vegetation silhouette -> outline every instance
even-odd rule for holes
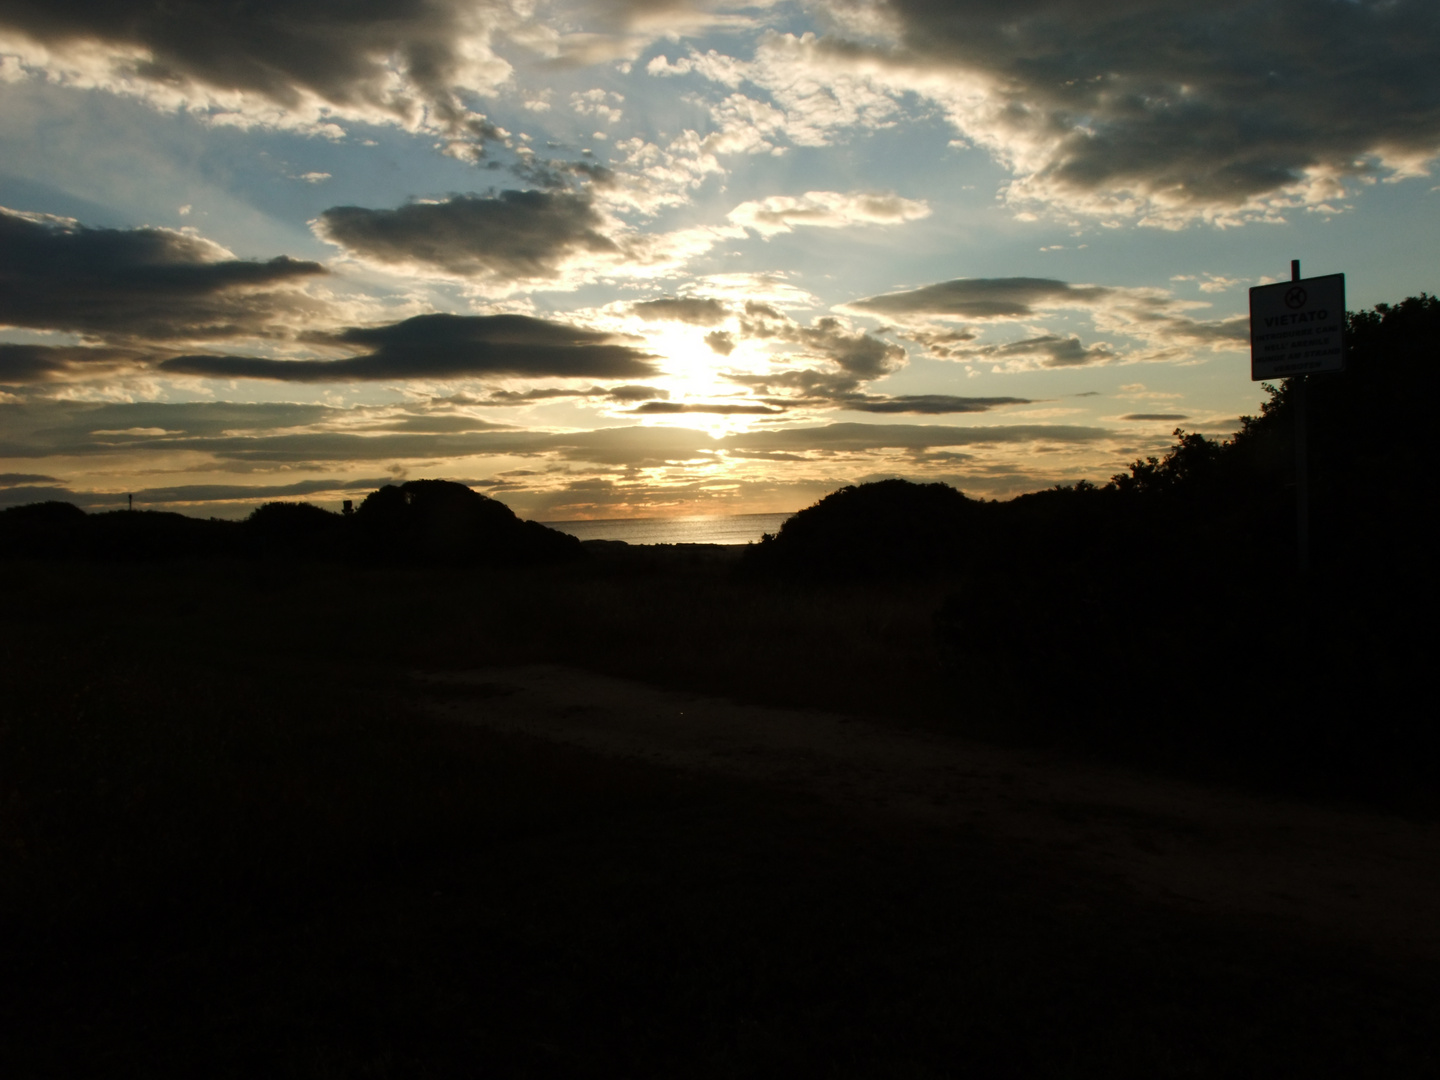
[[[397,486],[387,485],[368,495],[353,515],[357,550],[369,560],[431,563],[452,565],[483,562],[512,563],[562,561],[579,557],[582,551],[577,538],[534,522],[522,521],[504,504],[473,491],[467,485],[441,480],[414,480]]]
[[[0,620],[0,964],[17,990],[0,1013],[0,1073],[8,1075],[549,1075],[605,1069],[630,1075],[949,1075],[960,1059],[983,1075],[1251,1074],[1433,1076],[1437,1052],[1433,965],[1377,959],[1270,922],[1229,921],[1151,902],[981,837],[873,816],[862,803],[831,813],[811,799],[440,722],[416,710],[413,671],[537,663],[578,665],[663,685],[1140,762],[1149,767],[1435,817],[1440,811],[1440,743],[1428,708],[1435,570],[1425,526],[1440,306],[1425,296],[1351,317],[1350,370],[1309,385],[1316,555],[1308,577],[1294,571],[1293,386],[1282,383],[1228,441],[1180,431],[1173,446],[1101,484],[1076,483],[998,504],[896,479],[830,494],[734,563],[703,552],[580,545],[457,485],[427,480],[380,489],[347,517],[302,504],[266,504],[241,523],[40,503],[0,512],[7,589]],[[1379,816],[1354,817],[1360,844]]]
[[[970,540],[983,507],[944,483],[917,484],[897,478],[841,488],[783,523],[778,534],[765,536],[760,544],[746,553],[748,564],[786,573],[869,577],[921,573],[952,561]]]
[[[1349,316],[1347,371],[1309,379],[1313,562],[1308,576],[1295,573],[1293,382],[1268,387],[1269,400],[1224,441],[1178,429],[1167,452],[1137,460],[1107,482],[1066,484],[1003,502],[972,499],[945,485],[889,480],[843,488],[797,514],[733,563],[697,548],[588,544],[516,516],[503,504],[450,481],[420,480],[380,488],[346,516],[302,504],[267,504],[242,522],[207,521],[151,511],[86,514],[66,504],[39,504],[0,511],[0,553],[13,559],[168,562],[216,557],[361,567],[557,568],[526,582],[525,629],[492,644],[506,655],[571,661],[743,695],[910,715],[1001,738],[1039,739],[1168,767],[1401,801],[1440,794],[1440,732],[1411,702],[1429,665],[1428,639],[1412,625],[1435,599],[1435,568],[1421,514],[1432,468],[1426,410],[1437,389],[1440,301],[1423,295]]]
[[[271,502],[258,507],[243,521],[199,519],[176,513],[122,510],[88,514],[69,503],[52,501],[0,510],[0,557],[160,561],[215,557],[255,557],[271,560],[320,560],[398,565],[506,565],[563,562],[584,555],[578,539],[534,522],[522,521],[506,505],[450,480],[419,480],[384,487],[370,494],[352,515],[337,514],[305,502]]]
[[[1026,726],[1080,746],[1184,764],[1208,760],[1228,772],[1281,774],[1376,795],[1440,788],[1440,731],[1413,703],[1431,661],[1414,615],[1436,599],[1435,567],[1421,513],[1434,465],[1427,410],[1440,381],[1440,300],[1423,295],[1348,316],[1347,371],[1308,379],[1313,570],[1302,578],[1295,569],[1295,383],[1268,386],[1269,400],[1226,441],[1179,429],[1167,453],[1137,460],[1103,485],[1083,481],[997,503],[966,500],[958,493],[894,479],[842,490],[803,510],[746,553],[745,568],[765,580],[847,581],[879,574],[929,583],[945,595],[934,614],[937,633],[949,643],[956,672],[983,670],[986,678],[965,693],[990,695],[1008,730]],[[888,521],[868,519],[882,507]]]

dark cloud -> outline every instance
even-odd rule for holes
[[[683,403],[663,401],[648,401],[628,411],[635,414],[656,415],[687,414],[691,413],[725,415],[780,415],[785,409],[762,404],[706,403]]]
[[[1248,338],[1248,318],[1242,315],[1206,321],[1190,316],[1190,308],[1207,306],[1184,302],[1159,289],[1074,285],[1054,279],[1028,278],[959,279],[849,302],[841,310],[891,318],[901,327],[893,332],[921,346],[933,358],[965,362],[992,361],[1011,367],[1074,367],[1126,359],[1154,361],[1184,359],[1197,347],[1230,352]],[[1140,340],[1141,348],[1122,351],[1103,341],[1086,346],[1075,335],[1047,334],[1004,344],[976,344],[977,335],[969,328],[939,329],[926,322],[939,319],[1022,320],[1066,308],[1083,310],[1098,329]]]
[[[407,426],[406,416],[427,414],[377,415],[377,410],[275,404],[239,405],[220,403],[101,403],[58,401],[0,407],[0,458],[84,457],[186,452],[211,457],[216,468],[234,472],[264,471],[279,466],[327,469],[338,463],[370,462],[381,468],[400,468],[404,462],[439,462],[474,457],[524,457],[547,459],[546,466],[567,463],[637,469],[713,460],[722,452],[739,457],[784,461],[834,453],[859,454],[888,449],[909,452],[963,451],[974,446],[1027,444],[1084,445],[1113,438],[1113,433],[1103,428],[1040,424],[981,426],[843,423],[802,427],[772,427],[715,438],[705,431],[681,427],[638,425],[569,432],[529,431],[492,424],[480,430],[449,431]],[[36,485],[61,483],[43,475],[25,473]],[[45,497],[17,482],[13,490],[26,490],[26,502]],[[306,494],[301,488],[273,489],[273,496]],[[380,430],[388,424],[401,430]]]
[[[904,350],[895,344],[881,340],[864,331],[849,331],[839,319],[823,316],[808,328],[787,322],[777,325],[767,320],[742,320],[742,333],[748,338],[777,341],[797,346],[803,354],[833,363],[854,383],[876,379],[897,369],[905,358]]]
[[[553,453],[567,460],[636,467],[694,460],[714,453],[717,445],[706,432],[670,427],[627,427],[563,433],[528,431],[502,425],[487,425],[487,430],[464,432],[374,432],[352,426],[345,430],[285,431],[282,421],[257,430],[253,422],[263,415],[258,405],[252,423],[236,430],[199,435],[185,431],[185,407],[173,406],[174,414],[83,413],[38,431],[22,432],[6,426],[6,440],[0,443],[0,458],[29,459],[59,455],[68,457],[184,451],[211,455],[218,462],[252,466],[297,465],[327,466],[355,462],[434,461],[484,455],[530,456]],[[355,421],[354,413],[336,409],[326,418],[332,422]],[[105,430],[129,430],[128,435],[96,435],[102,423]],[[54,420],[64,420],[65,410],[45,410]],[[0,424],[10,418],[0,411]],[[0,410],[18,407],[0,405]]]
[[[108,89],[144,93],[147,87],[161,97],[194,92],[241,93],[293,113],[321,112],[433,131],[474,146],[499,135],[493,125],[466,106],[461,96],[484,87],[476,81],[504,77],[501,64],[488,76],[483,65],[489,35],[504,8],[450,0],[398,0],[394,2],[352,3],[329,0],[299,4],[283,0],[248,0],[243,4],[214,3],[209,0],[21,0],[0,5],[0,24],[49,47],[62,67],[69,52],[87,80]]]
[[[458,404],[492,406],[519,406],[547,400],[566,399],[594,399],[620,403],[626,403],[669,398],[669,391],[655,386],[626,384],[609,388],[594,386],[584,389],[540,388],[521,391],[495,390],[481,399],[462,394],[445,400]]]
[[[347,480],[323,479],[279,485],[246,485],[224,484],[186,485],[143,489],[134,493],[136,502],[149,504],[241,501],[293,497],[340,491],[370,491],[390,483],[390,476]]]
[[[947,395],[930,394],[926,395],[899,395],[890,397],[878,395],[854,395],[838,399],[837,404],[844,408],[857,411],[877,413],[946,414],[984,412],[996,407],[1033,403],[1028,399],[1009,397],[966,397]]]
[[[784,408],[799,406],[833,407],[848,399],[864,402],[872,397],[859,392],[862,385],[891,373],[901,367],[905,359],[904,349],[864,331],[852,331],[837,317],[821,317],[808,327],[794,322],[770,306],[752,302],[745,305],[745,315],[740,319],[738,337],[781,344],[775,355],[782,360],[829,362],[831,369],[789,367],[763,374],[729,373],[726,378],[763,396],[768,405]],[[734,348],[730,334],[725,340]]]
[[[1188,420],[1190,416],[1183,414],[1148,413],[1136,413],[1123,416],[1119,419],[1126,421],[1162,421],[1171,422]]]
[[[612,388],[606,395],[612,400],[618,402],[629,402],[656,399],[665,399],[669,397],[669,391],[657,387],[641,385],[625,385]]]
[[[232,259],[216,245],[191,235],[153,227],[129,230],[89,228],[67,219],[26,215],[0,208],[0,325],[82,332],[112,338],[139,338],[161,341],[183,338],[219,338],[259,332],[285,310],[296,310],[303,304],[299,297],[280,295],[273,290],[327,272],[322,265],[281,256],[265,262]]]
[[[59,484],[64,482],[60,479],[46,475],[36,474],[8,473],[0,473],[0,487],[14,487],[20,485],[45,484]]]
[[[31,384],[111,373],[138,366],[138,358],[132,350],[97,347],[0,343],[0,384]]]
[[[1117,354],[1109,345],[1100,342],[1086,347],[1078,337],[1049,334],[1000,345],[977,346],[962,355],[961,359],[1038,366],[1046,368],[1074,367],[1107,362],[1116,358]]]
[[[29,458],[57,455],[111,453],[119,444],[116,437],[97,435],[101,432],[146,432],[145,436],[128,436],[128,443],[162,432],[175,439],[228,436],[242,441],[257,434],[342,420],[350,415],[347,410],[320,405],[285,403],[244,404],[221,402],[163,403],[155,402],[90,402],[61,400],[20,403],[0,403],[0,457]]]
[[[729,315],[727,308],[717,300],[705,298],[663,298],[635,303],[631,307],[632,312],[648,321],[659,320],[671,320],[699,326],[714,326],[724,321]]]
[[[133,495],[136,507],[209,503],[256,502],[263,500],[310,496],[335,492],[370,491],[391,482],[390,476],[350,480],[324,479],[278,485],[203,484],[139,489],[128,493],[77,491],[64,487],[19,487],[0,491],[0,507],[52,500],[66,501],[86,509],[99,509],[128,505],[127,494]]]
[[[379,462],[421,459],[430,460],[466,457],[483,454],[529,454],[548,450],[548,437],[542,433],[521,432],[496,424],[491,431],[460,433],[410,433],[354,434],[346,432],[327,431],[286,434],[178,439],[159,438],[137,439],[125,447],[130,451],[196,451],[210,454],[222,462],[334,465],[360,461]],[[100,450],[113,449],[103,444],[91,444]]]
[[[1225,347],[1248,342],[1250,331],[1248,315],[1242,315],[1206,322],[1165,310],[1158,303],[1148,308],[1144,305],[1134,305],[1123,313],[1130,321],[1123,332],[1152,337],[1157,341],[1175,347],[1190,345]]]
[[[924,315],[978,319],[1023,317],[1033,315],[1037,305],[1054,306],[1065,304],[1091,305],[1109,295],[1113,290],[1095,287],[1078,287],[1059,280],[1017,277],[960,279],[849,302],[846,307],[869,313],[889,316]]]
[[[283,360],[246,356],[205,355],[176,357],[160,364],[161,371],[215,378],[251,378],[295,382],[466,378],[489,375],[520,375],[534,377],[617,378],[654,376],[658,371],[649,354],[615,341],[615,335],[516,314],[481,316],[430,314],[379,327],[353,328],[328,336],[323,340],[350,347],[370,347],[370,353],[338,360]]]
[[[483,397],[461,394],[442,399],[433,399],[462,405],[512,407],[550,400],[597,397],[604,396],[604,390],[596,385],[586,389],[540,388],[521,391],[495,390]]]
[[[322,237],[366,259],[385,264],[419,266],[462,277],[491,277],[506,281],[549,280],[560,276],[565,262],[574,256],[619,254],[619,247],[604,233],[605,223],[587,196],[568,192],[509,190],[493,196],[457,195],[440,202],[417,202],[395,209],[370,209],[353,206],[334,207],[321,214],[315,226]]]
[[[721,441],[724,446],[750,450],[803,452],[807,450],[861,452],[885,449],[924,449],[960,446],[1011,444],[1045,441],[1070,444],[1094,442],[1109,438],[1112,433],[1102,428],[1056,425],[1014,425],[983,427],[959,427],[935,425],[889,425],[854,423],[838,423],[817,427],[770,429],[728,436]]]
[[[775,395],[768,399],[778,404],[803,405],[825,407],[835,404],[848,397],[864,397],[857,391],[861,381],[854,376],[843,372],[825,372],[807,368],[752,375],[735,373],[728,376],[729,380],[763,395]]]
[[[900,49],[888,55],[889,62],[926,68],[932,77],[949,71],[986,84],[984,107],[951,106],[951,114],[963,129],[1006,161],[1035,161],[1020,177],[1019,192],[1101,212],[1209,214],[1264,199],[1313,180],[1364,174],[1377,154],[1402,168],[1440,152],[1440,95],[1436,94],[1435,56],[1440,54],[1440,7],[1431,0],[1224,0],[1197,8],[1164,0],[1024,0],[889,0],[878,5],[898,28]],[[1301,196],[1311,203],[1337,195],[1323,190]],[[854,47],[836,42],[837,57]]]
[[[430,414],[383,417],[365,426],[370,431],[440,433],[462,433],[494,430],[507,427],[484,421],[468,415],[455,413]]]
[[[961,356],[970,343],[978,336],[971,330],[953,330],[935,331],[920,329],[903,332],[899,336],[920,346],[929,356],[940,359],[955,359]]]
[[[636,468],[653,467],[712,458],[721,444],[706,432],[685,428],[662,426],[637,426],[601,429],[588,432],[567,433],[545,436],[547,446],[569,461]]]
[[[735,337],[729,332],[715,331],[705,336],[704,340],[711,349],[718,354],[726,356],[730,355],[736,346]]]

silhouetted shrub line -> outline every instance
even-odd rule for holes
[[[487,605],[524,564],[535,567],[484,620],[440,603],[424,647],[456,664],[547,659],[744,697],[929,720],[956,730],[1041,741],[1245,781],[1351,795],[1395,805],[1432,804],[1440,793],[1440,728],[1423,708],[1433,651],[1423,625],[1435,607],[1435,560],[1423,510],[1433,487],[1429,412],[1440,370],[1440,301],[1426,295],[1349,316],[1348,371],[1311,380],[1312,572],[1303,580],[1294,573],[1294,386],[1269,386],[1270,400],[1227,441],[1177,429],[1173,446],[1099,485],[1084,481],[999,502],[972,499],[944,484],[888,480],[842,488],[787,520],[778,532],[742,549],[588,543],[516,517],[506,506],[455,483],[422,480],[376,490],[348,517],[303,504],[266,504],[238,523],[152,512],[87,514],[66,503],[41,503],[0,512],[0,555],[41,560],[243,559],[265,568],[254,587],[279,595],[324,564],[377,576],[368,587],[432,595],[435,570],[502,568],[471,601]]]
[[[66,502],[45,502],[0,510],[0,556],[31,558],[76,558],[165,561],[177,558],[240,557],[289,560],[326,560],[380,564],[457,565],[556,563],[583,557],[580,540],[535,522],[520,520],[507,506],[458,483],[440,480],[417,480],[372,491],[353,514],[337,514],[307,503],[273,502],[258,507],[244,521],[204,520],[168,512],[120,510],[88,515]]]

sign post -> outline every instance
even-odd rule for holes
[[[1308,279],[1299,278],[1299,260],[1292,260],[1292,281],[1254,287],[1249,290],[1252,381],[1344,370],[1345,284],[1343,273]]]
[[[1302,280],[1299,260],[1291,260],[1291,281],[1253,287],[1249,291],[1252,381],[1285,377],[1292,379],[1295,431],[1297,550],[1299,570],[1303,575],[1309,570],[1307,374],[1344,371],[1345,285],[1343,273]]]

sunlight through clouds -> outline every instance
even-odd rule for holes
[[[589,515],[790,510],[859,477],[904,475],[1000,497],[1083,477],[1101,480],[1184,424],[1215,433],[1259,406],[1246,369],[1248,287],[1283,277],[1295,256],[1313,273],[1346,272],[1352,307],[1431,290],[1440,231],[1430,177],[1440,151],[1433,57],[1440,47],[1440,9],[1418,0],[1332,4],[1318,21],[1305,0],[1236,0],[1201,10],[1148,0],[1118,5],[1047,0],[1002,10],[986,0],[622,0],[443,0],[352,5],[75,3],[0,7],[0,471],[86,498],[129,488],[214,491],[221,513],[244,513],[243,488],[325,499],[381,476],[462,475],[528,513]]]

